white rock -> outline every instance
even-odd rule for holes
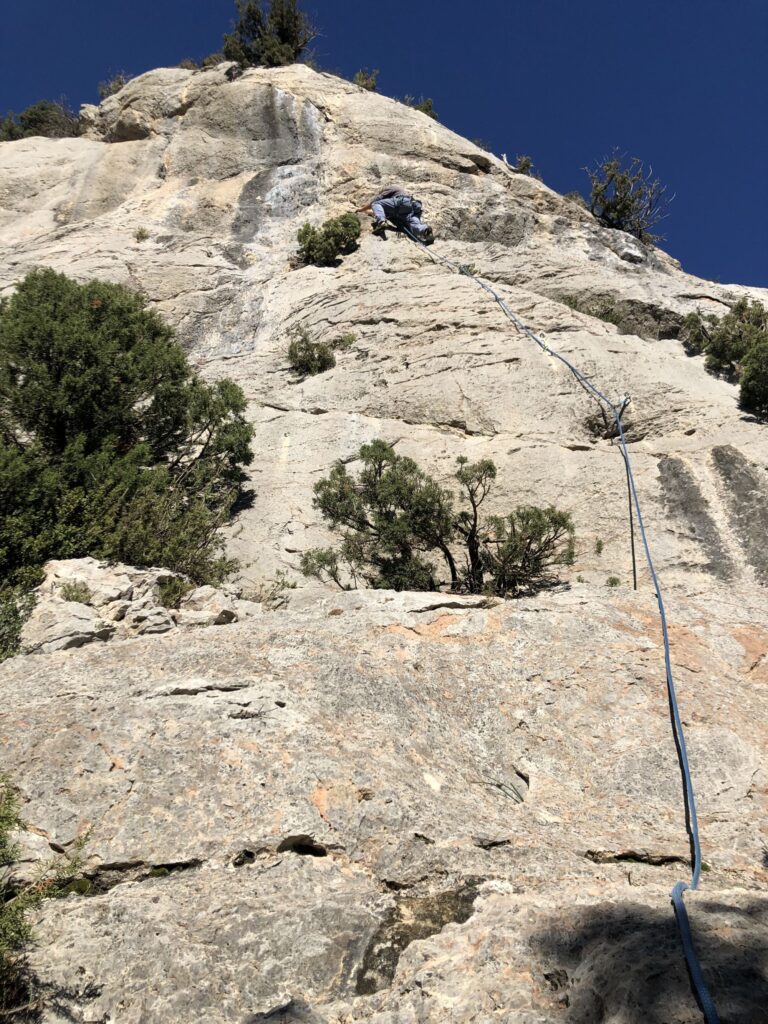
[[[38,603],[22,630],[21,649],[23,653],[39,653],[46,654],[77,647],[96,641],[106,641],[114,634],[115,625],[101,618],[92,607],[75,602],[68,602],[52,597]]]
[[[178,619],[179,624],[196,625],[220,625],[237,620],[237,614],[232,599],[212,586],[201,586],[181,600]],[[194,615],[193,619],[190,614]]]
[[[111,566],[107,563],[86,557],[87,558],[49,561],[44,567],[45,578],[38,591],[41,596],[52,595],[62,596],[61,591],[66,585],[81,584],[87,587],[91,595],[87,603],[98,609],[117,600],[131,600],[133,585],[131,580],[122,570],[123,566]]]
[[[129,634],[140,635],[164,633],[174,628],[175,622],[169,611],[164,608],[151,603],[148,598],[138,604],[131,605],[125,615],[123,622],[125,629]]]

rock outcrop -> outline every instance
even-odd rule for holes
[[[40,653],[46,654],[83,646],[88,643],[148,634],[165,633],[177,627],[222,625],[262,612],[262,603],[240,599],[237,588],[196,587],[166,569],[143,570],[120,564],[111,565],[92,558],[49,561],[44,568],[45,578],[35,592],[36,603],[22,630],[21,649],[24,654]],[[163,602],[162,587],[174,580],[183,581],[185,591],[178,599],[178,607],[166,607]]]
[[[32,963],[45,993],[46,1021],[173,1021],[458,1022],[475,1020],[692,1024],[698,1020],[667,899],[673,880],[686,875],[688,854],[676,754],[670,733],[653,599],[578,585],[569,593],[487,607],[481,599],[378,593],[295,595],[292,608],[217,629],[172,633],[9,662],[0,669],[2,752],[26,796],[25,817],[49,842],[65,849],[87,828],[88,893],[45,904]],[[764,626],[748,625],[763,605],[734,608],[725,592],[676,600],[673,653],[684,698],[707,869],[702,889],[688,901],[705,969],[725,1020],[759,1020],[768,990],[763,968],[768,941],[764,828],[766,813],[765,729],[768,685]]]
[[[297,228],[362,205],[381,183],[400,182],[420,196],[438,237],[434,251],[477,270],[548,343],[566,353],[610,396],[632,395],[625,422],[639,490],[670,612],[673,658],[690,748],[707,869],[699,892],[688,897],[697,946],[723,1021],[762,1021],[767,1003],[765,698],[768,688],[767,428],[738,411],[734,386],[714,378],[675,340],[682,318],[693,309],[720,312],[745,293],[768,303],[768,293],[693,279],[668,255],[601,227],[582,209],[414,110],[296,65],[228,80],[225,66],[198,73],[169,68],[143,75],[87,114],[87,137],[0,145],[0,293],[40,263],[83,278],[102,277],[139,287],[173,325],[201,371],[240,382],[255,425],[254,503],[229,530],[228,544],[253,579],[295,574],[303,550],[328,538],[312,505],[312,486],[336,458],[351,462],[360,444],[380,435],[448,483],[459,455],[494,458],[500,470],[492,511],[530,501],[571,510],[578,529],[577,557],[568,587],[509,604],[435,594],[292,592],[289,607],[227,624],[233,594],[191,593],[174,618],[179,626],[219,622],[217,629],[160,629],[158,602],[126,596],[131,569],[116,566],[87,606],[75,603],[64,640],[104,627],[123,640],[13,660],[0,667],[0,765],[19,782],[32,835],[26,865],[90,831],[85,853],[90,890],[43,906],[32,959],[46,1022],[390,1024],[500,1022],[519,1024],[693,1024],[699,1020],[667,900],[671,884],[690,870],[680,776],[670,731],[656,607],[645,570],[631,592],[624,467],[598,410],[563,367],[514,331],[485,293],[404,239],[369,237],[337,267],[291,269]],[[285,359],[290,332],[300,326],[320,341],[351,332],[357,341],[326,374],[297,381]]]

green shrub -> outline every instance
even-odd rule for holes
[[[28,569],[53,558],[95,557],[141,565],[162,565],[200,582],[217,582],[233,566],[222,557],[219,529],[242,498],[243,466],[249,462],[252,428],[244,421],[245,400],[239,388],[227,379],[208,385],[193,373],[170,328],[135,294],[122,286],[95,281],[82,285],[48,269],[29,273],[12,296],[0,301],[0,557],[0,576],[14,585]]]
[[[434,104],[431,98],[420,97],[417,101],[413,95],[406,95],[403,99],[403,103],[408,106],[425,114],[435,120],[439,120],[437,113],[434,108]]]
[[[599,556],[603,553],[604,547],[604,541],[599,538],[595,540],[594,550],[596,555]]]
[[[353,78],[353,83],[364,90],[375,92],[377,88],[377,81],[379,70],[375,69],[370,72],[367,67],[357,71]]]
[[[195,71],[200,69],[201,64],[191,58],[185,58],[179,62],[177,66],[180,69]]]
[[[619,586],[621,582],[619,577],[612,575],[607,578],[606,582],[606,586],[610,588],[615,588]]]
[[[159,583],[158,587],[159,599],[162,605],[167,608],[179,608],[181,600],[194,588],[194,584],[182,577],[175,576]]]
[[[716,322],[716,318],[712,316],[703,317],[697,313],[690,313],[685,318],[679,334],[679,339],[682,343],[685,350],[689,355],[698,355],[703,353],[710,336],[707,324],[711,325]]]
[[[214,67],[226,61],[227,59],[222,51],[217,51],[208,55],[201,60],[200,65],[201,69],[206,69]]]
[[[666,216],[670,200],[666,194],[666,187],[657,179],[653,178],[652,169],[646,170],[641,160],[633,157],[627,166],[623,165],[624,155],[614,151],[613,155],[593,168],[584,168],[591,181],[590,212],[606,227],[630,233],[646,244],[661,240],[663,236],[652,233],[652,229]]]
[[[316,34],[305,13],[299,9],[296,0],[271,0],[266,13],[261,0],[235,0],[239,17],[232,33],[224,35],[223,52],[225,59],[238,62],[242,67],[259,66],[276,67],[295,63]]]
[[[305,263],[320,266],[330,266],[335,265],[339,256],[349,254],[358,248],[358,239],[361,232],[360,221],[355,214],[348,213],[328,220],[319,228],[306,224],[299,230],[297,238],[299,243],[299,258]]]
[[[65,857],[43,864],[37,878],[31,882],[15,884],[11,881],[11,867],[21,854],[14,836],[25,829],[25,823],[21,817],[19,796],[8,781],[0,776],[0,1018],[32,1020],[27,1014],[32,994],[32,978],[27,964],[26,949],[33,935],[28,915],[46,899],[63,895],[67,889],[67,882],[80,870],[82,863],[82,851],[86,837],[76,843],[72,857]]]
[[[63,600],[85,604],[89,604],[93,596],[91,591],[87,584],[82,581],[70,581],[63,584],[60,590],[60,593]]]
[[[739,404],[741,409],[768,421],[768,335],[755,342],[745,357],[742,366],[740,385],[740,395]]]
[[[109,79],[98,83],[98,95],[100,102],[119,92],[133,77],[125,72],[118,72]]]
[[[140,227],[135,230],[134,236],[135,240],[140,243],[148,239],[150,235],[147,229],[143,227]]]
[[[586,201],[581,193],[577,191],[572,191],[564,194],[563,198],[568,201],[584,209],[587,209],[587,205]]]
[[[290,580],[284,570],[277,570],[274,580],[262,580],[255,584],[252,589],[242,591],[240,595],[242,599],[253,601],[264,605],[268,610],[275,611],[286,606],[288,602],[288,596],[286,592],[297,588],[296,582]]]
[[[312,341],[306,329],[301,328],[291,341],[288,350],[288,358],[291,368],[299,374],[306,376],[316,375],[335,367],[336,361],[331,346],[326,343]]]
[[[349,332],[335,338],[331,343],[331,347],[335,350],[346,351],[350,349],[356,342],[356,337],[353,333]]]
[[[17,654],[19,650],[22,629],[35,604],[35,597],[31,592],[31,587],[36,584],[37,579],[26,585],[20,585],[13,587],[6,583],[0,585],[0,662]]]
[[[79,135],[80,129],[78,116],[68,108],[63,100],[59,102],[44,100],[30,106],[18,114],[11,112],[0,123],[0,141],[12,141],[32,137],[46,137],[51,138],[74,137]]]
[[[688,354],[705,354],[705,368],[710,372],[731,381],[740,383],[739,407],[761,418],[768,417],[768,311],[758,302],[743,297],[721,318],[693,313],[686,316],[680,337]]]
[[[344,590],[360,585],[397,590],[437,590],[446,585],[454,592],[516,596],[551,584],[557,580],[552,568],[573,561],[573,526],[568,515],[555,509],[520,506],[511,513],[481,521],[479,511],[492,486],[497,469],[490,459],[471,464],[460,458],[456,474],[466,508],[454,509],[454,495],[421,470],[413,460],[397,455],[383,440],[375,440],[358,451],[362,467],[355,479],[339,461],[328,476],[316,483],[314,504],[333,531],[341,531],[342,539],[339,548],[310,549],[302,557],[301,568],[305,575],[334,582]],[[443,563],[451,579],[443,584],[435,563]]]
[[[707,336],[704,346],[706,368],[713,373],[735,381],[740,378],[742,362],[756,343],[768,337],[768,311],[757,301],[751,302],[744,297],[736,303],[727,314],[718,320],[709,317],[709,327],[704,326],[703,331]]]
[[[518,173],[541,180],[541,176],[534,164],[531,156],[523,154],[516,156],[514,170]]]

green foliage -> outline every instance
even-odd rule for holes
[[[534,164],[531,156],[524,154],[516,156],[514,170],[518,173],[541,180],[541,176]]]
[[[312,341],[306,329],[301,328],[289,344],[288,357],[291,368],[297,373],[306,376],[317,375],[334,367],[336,362],[332,347],[326,343]]]
[[[353,333],[349,332],[335,338],[331,343],[331,347],[336,350],[347,351],[353,346],[357,339]]]
[[[572,191],[564,194],[563,198],[568,201],[584,209],[587,209],[587,205],[586,201],[581,193],[577,191]]]
[[[573,561],[573,526],[568,515],[555,509],[520,506],[508,515],[481,520],[479,510],[491,489],[497,470],[491,459],[471,464],[459,458],[456,478],[462,489],[462,499],[467,508],[454,509],[454,495],[421,470],[412,459],[398,455],[383,440],[375,440],[358,451],[362,467],[357,477],[350,475],[343,463],[335,464],[328,477],[316,483],[314,504],[333,531],[342,533],[339,548],[310,549],[302,557],[301,568],[305,575],[334,582],[343,589],[365,586],[398,590],[437,590],[446,585],[454,592],[515,596],[555,582],[551,567]],[[444,563],[451,578],[447,584],[441,583],[435,561]]]
[[[288,602],[287,591],[296,589],[297,583],[290,580],[284,570],[277,570],[274,580],[264,580],[259,582],[250,590],[241,592],[241,598],[262,604],[268,609],[273,611],[284,607]]]
[[[15,583],[26,570],[52,558],[91,556],[133,564],[165,566],[201,582],[217,582],[233,566],[221,557],[218,528],[230,515],[241,493],[252,430],[243,418],[246,402],[239,388],[227,379],[208,385],[192,372],[184,353],[158,315],[146,307],[143,298],[120,286],[96,281],[81,285],[48,269],[29,273],[12,297],[0,301],[0,575]]]
[[[36,580],[30,582],[27,586],[19,585],[14,587],[6,583],[0,584],[0,662],[18,653],[19,649],[22,627],[31,613],[35,603],[35,597],[29,590]]]
[[[135,230],[134,236],[135,240],[140,243],[148,239],[150,236],[149,232],[144,227],[140,227]]]
[[[338,217],[327,220],[318,228],[305,223],[298,233],[299,257],[304,263],[320,266],[334,266],[340,255],[346,255],[358,248],[358,239],[361,232],[360,221],[355,214],[347,213]]]
[[[375,92],[377,89],[377,80],[379,73],[379,69],[369,70],[367,67],[357,71],[352,80],[354,84],[367,91]]]
[[[228,59],[222,51],[217,51],[208,55],[201,60],[200,65],[201,69],[207,69],[218,65]]]
[[[10,111],[0,123],[0,141],[12,141],[32,137],[44,137],[53,138],[74,137],[79,135],[79,117],[69,109],[64,101],[41,100],[17,114]]]
[[[359,454],[363,466],[357,479],[350,476],[342,463],[336,463],[329,476],[316,484],[314,504],[333,529],[345,529],[339,554],[356,586],[358,579],[376,588],[437,590],[437,578],[423,556],[451,534],[453,521],[451,496],[418,468],[413,460],[398,456],[384,441],[377,440],[361,447]],[[314,570],[327,568],[329,577],[334,572],[332,555],[327,551],[309,552],[302,562],[302,571],[318,575]]]
[[[61,586],[60,593],[62,600],[80,603],[87,604],[91,601],[93,596],[91,591],[87,584],[82,581],[68,581]]]
[[[721,319],[711,315],[691,314],[685,319],[680,337],[688,354],[705,354],[705,366],[708,371],[731,381],[740,383],[739,407],[761,418],[768,418],[768,311],[759,302],[741,298]]]
[[[36,879],[28,883],[12,884],[10,869],[21,853],[14,834],[25,830],[25,824],[21,816],[19,795],[5,778],[0,777],[0,1018],[19,1019],[29,1003],[31,982],[26,960],[26,948],[33,936],[28,916],[45,899],[65,894],[69,880],[81,867],[85,837],[75,845],[74,856],[43,864]]]
[[[604,547],[604,541],[599,538],[595,540],[594,550],[596,555],[599,556],[603,553]]]
[[[612,575],[607,578],[606,582],[606,586],[610,588],[615,588],[619,586],[621,582],[619,577]]]
[[[98,96],[100,101],[104,100],[118,92],[131,80],[132,76],[122,71],[116,73],[109,80],[98,82]]]
[[[178,608],[183,597],[194,589],[194,585],[188,580],[182,577],[174,576],[170,578],[158,583],[159,598],[162,605],[167,608]]]
[[[261,0],[235,0],[239,18],[233,32],[224,36],[223,52],[225,59],[238,62],[242,67],[259,66],[276,67],[295,63],[309,44],[315,34],[306,14],[299,9],[296,0],[271,0],[265,13]]]
[[[177,66],[179,69],[192,70],[190,71],[200,70],[201,64],[196,61],[192,58],[185,58],[179,62]]]
[[[403,99],[403,103],[408,106],[425,114],[435,120],[439,120],[438,115],[434,108],[434,104],[432,98],[419,97],[418,101],[413,95],[406,95]]]
[[[490,517],[481,553],[485,579],[489,579],[489,585],[482,587],[499,596],[514,596],[557,583],[557,577],[551,567],[572,564],[574,559],[574,528],[570,515],[553,507],[519,506],[505,517]]]
[[[710,372],[732,379],[738,379],[741,371],[741,364],[756,343],[768,337],[768,311],[757,301],[751,302],[744,297],[736,303],[725,316],[718,320],[710,317],[708,330],[705,325],[703,329],[707,336],[704,348],[706,356],[705,365]]]
[[[666,188],[659,180],[653,178],[652,167],[646,171],[642,162],[636,156],[625,166],[625,156],[616,151],[609,157],[593,168],[584,168],[591,181],[590,211],[604,226],[630,233],[646,244],[661,240],[663,236],[652,233],[652,229],[666,216],[671,199],[667,197]]]
[[[709,315],[706,319],[697,313],[691,313],[686,316],[680,331],[679,338],[683,345],[686,352],[690,355],[698,355],[703,353],[709,338],[709,331],[706,323],[712,324],[717,321],[715,317]]]
[[[764,336],[753,344],[743,361],[741,373],[739,406],[742,410],[752,413],[760,418],[768,420],[768,336]]]

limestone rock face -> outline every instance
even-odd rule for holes
[[[550,345],[571,357],[611,399],[632,396],[625,420],[649,520],[665,571],[687,578],[711,565],[713,545],[723,552],[733,578],[755,579],[763,559],[744,539],[744,522],[730,500],[732,475],[743,462],[764,505],[767,492],[764,428],[738,412],[736,387],[705,374],[701,358],[688,358],[676,338],[684,315],[694,310],[722,313],[743,293],[768,301],[768,292],[696,280],[663,252],[599,226],[589,213],[411,108],[303,66],[250,70],[231,82],[223,65],[203,72],[165,68],[137,77],[99,107],[86,108],[87,138],[56,140],[32,139],[0,145],[0,295],[35,265],[49,265],[84,279],[96,276],[138,287],[173,325],[199,368],[209,376],[230,375],[244,387],[258,431],[253,481],[257,499],[233,529],[230,546],[251,580],[296,573],[302,550],[327,539],[312,505],[312,486],[335,458],[349,459],[361,443],[382,435],[449,483],[457,455],[494,457],[500,467],[493,512],[521,502],[552,502],[572,510],[582,538],[576,572],[596,581],[629,573],[623,468],[594,404],[560,365],[514,331],[487,294],[403,238],[364,235],[360,249],[336,267],[291,269],[298,227],[359,207],[392,180],[420,196],[439,239],[431,252],[477,270]],[[330,372],[297,381],[286,360],[291,331],[299,326],[326,342],[350,332],[357,340]],[[595,539],[605,542],[601,560],[593,556]],[[704,517],[710,525],[703,537],[694,525]],[[726,448],[731,469],[713,453]]]
[[[46,998],[45,1020],[192,1021],[435,1022],[699,1022],[669,908],[669,889],[688,872],[688,852],[675,747],[670,734],[660,642],[652,595],[613,594],[583,583],[564,593],[488,607],[481,599],[364,592],[297,598],[294,607],[215,629],[182,631],[7,662],[0,669],[0,733],[4,760],[22,787],[25,820],[51,843],[66,848],[89,827],[85,866],[92,891],[44,904],[32,964]],[[676,599],[672,639],[694,773],[707,872],[689,907],[706,974],[725,1020],[759,1020],[768,992],[763,966],[768,940],[764,846],[768,793],[764,754],[768,685],[759,602],[734,605],[725,585],[714,592]]]
[[[676,340],[684,316],[694,310],[722,313],[743,294],[768,302],[768,292],[694,279],[664,252],[600,227],[587,212],[416,111],[304,66],[250,71],[230,82],[222,66],[199,73],[167,68],[141,76],[87,115],[87,137],[0,144],[0,294],[36,265],[138,287],[175,328],[201,373],[234,378],[244,389],[256,430],[252,504],[229,529],[228,546],[256,587],[284,572],[296,583],[301,552],[329,538],[312,504],[312,487],[337,458],[351,463],[360,444],[382,436],[449,486],[458,456],[494,458],[500,473],[487,510],[550,502],[571,512],[577,525],[576,563],[563,589],[508,605],[438,594],[337,593],[303,587],[277,612],[227,593],[194,595],[175,614],[160,610],[129,567],[111,567],[109,581],[85,573],[94,601],[71,612],[121,634],[163,632],[10,661],[0,668],[0,766],[20,784],[29,828],[57,850],[86,832],[90,892],[43,905],[33,960],[46,1022],[379,1024],[693,1024],[699,1020],[667,900],[672,883],[690,872],[679,771],[670,729],[656,605],[640,548],[639,592],[632,592],[624,470],[609,424],[562,364],[514,330],[485,291],[429,255],[475,270],[553,348],[566,354],[612,400],[631,395],[624,425],[671,624],[672,655],[689,743],[707,871],[689,901],[695,940],[723,1021],[762,1021],[766,1003],[766,781],[768,428],[739,412],[735,386],[712,377]],[[336,267],[293,269],[297,229],[358,207],[389,182],[419,195],[438,239],[429,252],[398,236],[370,236]],[[330,372],[299,380],[287,366],[289,334],[301,326],[317,341],[355,335]],[[61,567],[39,608],[60,601]]]

